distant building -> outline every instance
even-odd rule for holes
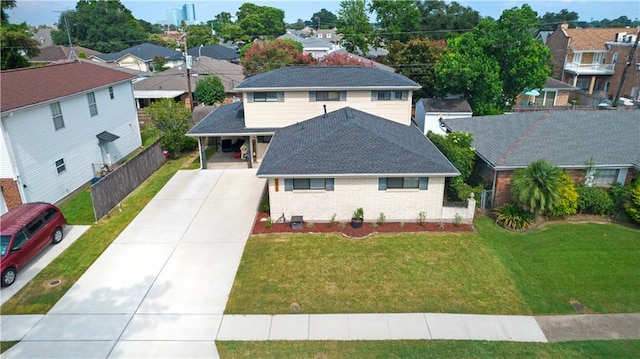
[[[182,7],[170,9],[166,11],[166,24],[171,25],[180,26],[183,21],[188,24],[194,24],[196,19],[195,14],[195,4],[183,4]]]

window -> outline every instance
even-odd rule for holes
[[[615,169],[600,169],[596,171],[596,175],[593,184],[596,186],[607,186],[612,184],[616,182],[617,180],[619,170]]]
[[[332,34],[331,33],[327,33],[326,36],[326,38],[331,38],[332,36]]]
[[[318,35],[318,38],[323,38],[323,34],[321,33],[316,34]]]
[[[403,101],[408,100],[408,91],[372,91],[372,101]]]
[[[109,86],[108,88],[110,99],[112,99],[113,101],[114,97],[114,91],[112,86]]]
[[[612,65],[615,65],[617,62],[618,57],[618,53],[614,53],[612,56]]]
[[[42,219],[42,218],[39,217],[27,224],[26,227],[30,234],[32,236],[36,233],[43,227],[44,223]]]
[[[605,84],[604,88],[604,92],[607,93],[609,92],[611,83],[608,81],[606,81]]]
[[[66,170],[65,162],[64,164],[64,159],[60,159],[56,161],[55,160],[55,164],[58,175]]]
[[[285,179],[285,191],[302,190],[320,190],[333,191],[334,183],[334,178],[297,178],[295,179]]]
[[[11,249],[14,250],[21,248],[22,245],[27,241],[28,237],[24,230],[22,230],[14,236],[13,244]]]
[[[59,102],[55,102],[50,105],[53,120],[54,126],[54,127],[56,131],[65,127],[64,121],[62,113],[60,104]]]
[[[315,97],[316,101],[340,101],[341,99],[341,92],[339,91],[316,91],[315,93]]]
[[[97,105],[96,103],[95,94],[92,92],[91,92],[87,94],[88,101],[91,117],[96,116],[98,113]]]
[[[256,92],[254,93],[253,94],[253,101],[256,102],[277,102],[279,101],[277,92]]]
[[[428,177],[388,177],[386,178],[379,178],[379,190],[396,189],[411,189],[428,190]]]

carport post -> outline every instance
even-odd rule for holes
[[[205,143],[206,137],[198,137],[198,142],[200,159],[201,165],[200,169],[207,169],[207,162],[205,150]]]
[[[252,168],[253,154],[253,148],[251,138],[251,136],[248,136],[248,150],[246,156],[248,164],[248,168]]]

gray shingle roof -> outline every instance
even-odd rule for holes
[[[457,176],[459,173],[440,151],[430,142],[418,128],[405,125],[347,107],[289,126],[276,130],[257,174],[264,177],[277,176],[330,175],[334,176],[391,174],[410,175],[430,175]]]
[[[360,88],[375,89],[379,88],[400,89],[420,89],[420,85],[403,75],[382,70],[369,66],[295,66],[293,67],[285,67],[250,77],[235,88],[239,90],[245,90],[261,88],[277,89],[298,88],[303,88],[307,90],[317,88],[330,88],[335,89]]]
[[[497,168],[513,168],[524,167],[537,160],[543,158],[561,167],[584,167],[586,162],[593,156],[594,164],[600,166],[615,165],[640,167],[640,147],[638,140],[640,136],[640,110],[565,111],[534,112],[444,120],[447,127],[453,131],[471,132],[474,137],[473,145],[480,156]]]
[[[188,50],[187,53],[195,58],[200,56],[215,59],[230,61],[239,59],[240,55],[238,50],[226,46],[220,45],[208,45],[201,47],[194,47]]]
[[[183,56],[181,52],[164,47],[148,43],[144,43],[115,53],[93,55],[92,57],[98,58],[106,62],[111,62],[116,61],[127,55],[131,55],[139,58],[144,61],[152,61],[155,56],[160,56],[170,60],[179,60],[183,58]]]
[[[465,112],[472,113],[472,109],[466,99],[445,99],[429,98],[425,98],[420,100],[424,107],[427,112]]]
[[[194,136],[210,136],[252,134],[258,134],[273,133],[276,128],[246,128],[244,118],[244,110],[242,102],[237,102],[221,106],[212,112],[187,132],[187,135]]]

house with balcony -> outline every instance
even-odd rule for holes
[[[231,146],[240,140],[245,149],[247,165],[258,166],[257,177],[267,178],[272,218],[299,216],[314,222],[328,222],[335,213],[335,220],[348,221],[356,208],[363,207],[365,220],[376,220],[382,212],[387,219],[397,221],[417,221],[422,212],[426,221],[454,221],[458,214],[467,222],[472,221],[476,201],[470,200],[466,207],[448,208],[443,205],[445,178],[459,175],[458,171],[411,120],[412,94],[421,86],[405,76],[371,67],[349,66],[284,67],[248,78],[236,87],[243,101],[221,106],[191,129],[186,135],[198,137],[202,156],[209,137],[220,138],[220,152],[232,151]]]
[[[99,171],[116,163],[141,146],[141,141],[131,81],[137,76],[88,62],[72,62],[4,71],[0,73],[2,96],[0,102],[1,131],[0,142],[0,179],[3,209],[11,209],[22,203],[40,201],[55,203],[90,181]]]
[[[560,24],[556,30],[547,38],[546,45],[550,48],[554,63],[554,77],[583,91],[604,98],[613,98],[620,84],[628,56],[635,42],[638,29],[620,28],[569,28],[567,24]],[[640,62],[640,52],[636,52],[634,59],[631,61],[633,66],[629,70],[621,93],[623,97],[637,98],[640,85],[640,69],[635,64]]]

